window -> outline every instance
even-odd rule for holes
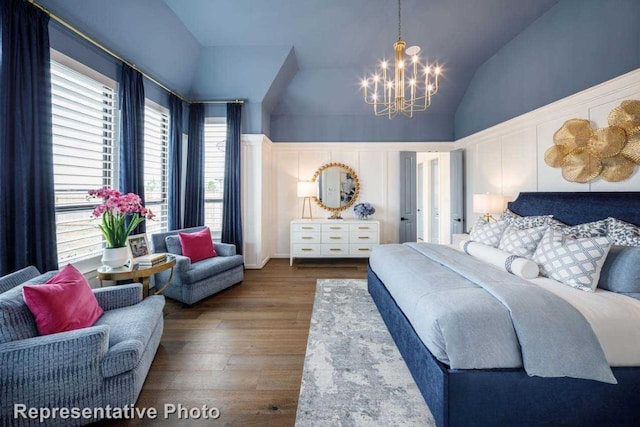
[[[62,264],[98,255],[102,252],[103,238],[95,220],[90,217],[96,202],[87,200],[87,190],[113,186],[114,167],[115,123],[117,107],[115,82],[53,51],[51,64],[53,153],[58,263]]]
[[[146,99],[145,107],[144,130],[144,184],[145,188],[144,201],[145,207],[151,209],[155,215],[155,220],[146,221],[146,229],[148,235],[168,230],[168,204],[167,200],[168,174],[167,156],[169,139],[169,115],[166,109]]]
[[[226,120],[223,118],[208,118],[205,123],[204,130],[204,180],[205,202],[205,225],[211,229],[214,238],[219,239],[221,238],[224,180],[226,135]]]

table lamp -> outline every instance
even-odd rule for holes
[[[505,198],[502,195],[488,194],[473,194],[473,212],[483,214],[484,221],[489,222],[493,219],[492,214],[501,213],[504,209]]]
[[[300,198],[304,198],[303,202],[302,213],[301,219],[312,219],[311,201],[311,197],[317,197],[318,191],[317,183],[313,181],[299,181],[297,187],[297,196]],[[309,216],[305,216],[305,209],[307,202],[309,207]]]

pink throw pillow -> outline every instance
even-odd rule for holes
[[[42,285],[25,285],[22,290],[25,302],[35,318],[38,331],[41,335],[45,335],[84,328],[92,326],[103,313],[87,280],[82,273],[73,266],[69,264],[58,273]]]
[[[205,229],[194,233],[188,233],[178,232],[178,234],[182,248],[183,255],[189,257],[193,263],[205,259],[215,257],[217,256],[211,236],[210,230],[207,226]]]

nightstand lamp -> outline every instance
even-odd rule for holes
[[[311,197],[317,197],[318,189],[317,182],[311,181],[299,181],[297,187],[297,196],[300,198],[304,198],[303,202],[302,213],[301,219],[312,219],[311,201]],[[305,208],[308,202],[309,209],[309,216],[305,216]]]
[[[501,213],[504,209],[505,200],[504,196],[495,194],[485,194],[473,194],[473,212],[483,214],[484,221],[489,222],[493,219],[492,214],[496,214]]]

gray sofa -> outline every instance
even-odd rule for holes
[[[142,285],[134,284],[95,289],[93,291],[104,313],[92,327],[39,337],[33,316],[24,302],[22,295],[23,283],[41,284],[57,272],[49,272],[41,275],[35,267],[29,267],[0,279],[0,322],[0,425],[41,425],[37,420],[13,419],[14,404],[22,403],[29,408],[86,408],[123,407],[136,402],[162,336],[164,296],[153,296],[142,300]],[[80,425],[95,421],[99,418],[63,419],[59,417],[45,421],[45,425]]]
[[[207,297],[221,291],[242,281],[244,277],[244,265],[242,255],[236,255],[235,245],[215,242],[215,249],[219,256],[192,263],[188,257],[182,255],[182,250],[178,235],[178,231],[190,233],[200,231],[206,227],[195,227],[154,234],[150,238],[154,253],[166,252],[176,255],[177,261],[171,283],[164,291],[164,295],[168,297],[190,305]],[[162,286],[169,279],[170,271],[166,271],[155,275],[156,286]]]

